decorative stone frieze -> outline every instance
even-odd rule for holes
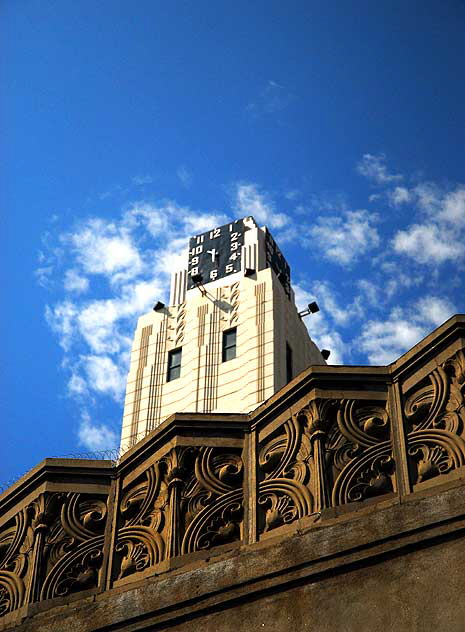
[[[342,511],[346,517],[362,507],[395,500],[465,475],[465,316],[455,316],[390,367],[310,367],[251,414],[218,414],[184,413],[173,415],[121,458],[117,466],[110,462],[47,459],[0,496],[0,621],[14,621],[32,609],[51,607],[58,602],[101,593],[151,575],[155,576],[225,551],[248,547],[255,542],[303,527],[310,529]]]

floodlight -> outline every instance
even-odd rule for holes
[[[314,301],[308,304],[308,309],[310,313],[315,313],[319,311],[319,307],[317,303],[317,302]]]
[[[246,267],[244,272],[244,276],[248,277],[251,276],[256,273],[256,270],[254,268],[250,268]]]
[[[198,285],[202,283],[202,276],[199,272],[199,274],[192,275],[191,278],[194,284]]]
[[[321,350],[321,354],[324,360],[327,360],[329,357],[331,353],[331,351],[326,349],[322,349],[324,350]]]
[[[159,311],[165,308],[165,304],[163,302],[159,301],[157,301],[153,308],[154,311]]]

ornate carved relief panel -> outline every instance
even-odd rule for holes
[[[0,534],[0,613],[5,614],[27,603],[49,599],[98,586],[103,557],[103,534],[107,516],[106,497],[72,492],[42,494],[22,510],[5,526]]]
[[[310,402],[261,443],[259,454],[259,467],[260,477],[258,502],[260,531],[264,532],[306,516],[320,513],[323,509],[386,494],[395,490],[394,462],[390,436],[390,420],[386,403],[352,400],[315,399]]]
[[[404,404],[407,438],[407,455],[412,486],[442,476],[465,465],[465,353],[459,350],[455,355],[433,370],[428,376],[413,387],[406,395]]]
[[[158,461],[153,463],[134,481],[124,489],[119,509],[120,520],[115,549],[114,579],[117,580],[155,565],[166,559],[242,539],[243,467],[240,449],[204,447],[175,447]]]

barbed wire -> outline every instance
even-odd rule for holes
[[[139,433],[127,443],[117,448],[113,448],[104,450],[80,452],[74,452],[61,455],[56,455],[45,458],[68,459],[95,460],[107,460],[111,461],[111,467],[116,467],[124,453],[135,445],[149,434],[153,429],[151,428]],[[36,466],[34,466],[25,472],[0,483],[0,494],[29,474]]]
[[[103,450],[92,452],[84,452],[68,453],[63,455],[47,457],[45,458],[66,459],[95,460],[107,460],[111,461],[111,467],[116,467],[123,452],[126,451],[119,448]],[[23,473],[0,483],[0,494],[19,481],[27,476],[37,466],[34,466]]]

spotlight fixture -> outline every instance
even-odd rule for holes
[[[159,311],[165,308],[165,304],[162,302],[161,301],[157,301],[153,308],[153,311]]]
[[[324,360],[327,360],[329,357],[331,353],[331,351],[326,349],[322,349],[324,350],[321,350],[321,354]]]
[[[207,290],[205,288],[203,284],[202,276],[199,272],[199,274],[191,275],[191,278],[196,287],[198,288],[202,296],[204,296],[207,294]]]
[[[246,267],[244,272],[244,276],[248,277],[251,276],[256,273],[256,271],[255,269]]]
[[[194,274],[196,275],[192,275],[191,278],[194,284],[199,285],[202,283],[202,275],[200,274]]]
[[[301,318],[310,314],[313,314],[318,312],[319,311],[319,307],[317,303],[314,301],[310,303],[309,303],[306,309],[298,313],[298,314]]]

